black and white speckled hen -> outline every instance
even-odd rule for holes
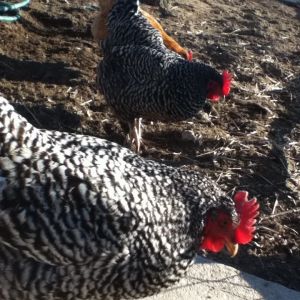
[[[248,201],[246,192],[238,192],[233,200],[224,194],[212,180],[198,173],[186,171],[141,158],[133,152],[114,143],[94,137],[37,129],[20,116],[4,98],[0,98],[0,300],[95,300],[136,298],[153,294],[177,281],[191,263],[199,248],[217,252],[226,245],[232,255],[236,254],[238,244],[245,244],[252,240],[258,205],[255,198]]]
[[[213,68],[198,61],[187,61],[164,45],[161,34],[153,28],[139,10],[139,4],[137,0],[117,0],[108,17],[108,35],[102,44],[104,56],[98,67],[98,80],[99,89],[103,92],[107,102],[113,109],[120,121],[129,124],[131,139],[135,141],[138,152],[141,138],[141,117],[155,121],[177,121],[186,119],[196,115],[204,105],[207,98],[213,101],[218,101],[220,97],[229,95],[231,76],[226,70],[221,75]]]

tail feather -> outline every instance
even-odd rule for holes
[[[36,146],[40,143],[40,136],[39,131],[35,128],[25,119],[16,112],[12,105],[9,104],[8,100],[0,96],[0,156],[7,155],[12,153],[17,149],[25,146],[29,148]]]

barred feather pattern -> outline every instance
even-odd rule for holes
[[[208,82],[212,80],[222,83],[221,75],[213,68],[198,61],[189,62],[176,53],[166,48],[159,32],[149,24],[147,20],[139,11],[139,5],[137,0],[118,0],[108,18],[108,37],[103,41],[102,46],[104,55],[103,60],[99,63],[97,80],[99,88],[104,95],[107,102],[113,109],[120,120],[129,122],[138,117],[154,120],[167,121],[175,121],[182,120],[192,117],[204,106],[206,99]]]
[[[199,247],[206,213],[210,208],[222,206],[236,216],[233,201],[224,194],[212,180],[198,173],[175,168],[156,162],[141,158],[131,151],[116,144],[99,138],[67,133],[37,129],[15,112],[13,107],[4,98],[0,97],[0,294],[0,300],[82,300],[127,299],[140,297],[153,294],[177,281],[183,274],[194,258]]]

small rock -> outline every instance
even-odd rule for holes
[[[197,119],[204,123],[211,123],[211,119],[208,113],[204,112],[199,112],[197,115]]]
[[[186,130],[182,132],[182,138],[184,141],[191,142],[195,143],[199,145],[202,143],[202,136],[199,134],[195,134],[193,130]]]

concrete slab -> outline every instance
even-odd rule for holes
[[[198,258],[195,264],[190,268],[186,277],[182,279],[179,284],[155,296],[144,298],[147,300],[175,300],[179,299],[186,300],[222,299],[227,300],[239,300],[243,299],[248,300],[258,300],[262,299],[271,300],[300,300],[300,292],[289,289],[279,284],[274,283],[240,271],[236,269],[202,258]]]

